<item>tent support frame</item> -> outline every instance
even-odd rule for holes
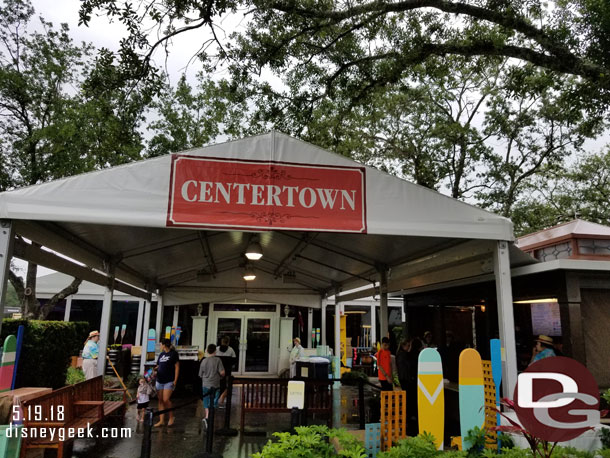
[[[144,319],[142,324],[141,347],[140,375],[144,374],[145,363],[147,358],[148,330],[150,324],[151,304],[151,300],[145,300],[144,313]]]
[[[509,254],[509,242],[505,241],[497,241],[493,256],[496,285],[499,330],[502,349],[503,368],[502,379],[503,396],[512,400],[513,393],[517,382],[517,363],[516,346],[511,277]]]
[[[5,301],[12,255],[13,250],[14,232],[13,226],[11,220],[2,219],[0,222],[0,313],[4,316]],[[2,322],[0,318],[0,331]]]
[[[98,374],[103,376],[105,372],[107,348],[109,344],[110,324],[112,313],[113,291],[113,286],[114,280],[112,277],[112,272],[111,276],[105,290],[100,325],[100,336],[98,348],[99,349],[98,356],[98,366],[97,364]]]

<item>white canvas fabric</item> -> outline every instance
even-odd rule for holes
[[[35,220],[147,227],[166,227],[171,160],[170,155],[67,178],[0,194],[0,218],[23,220]],[[368,234],[461,238],[468,239],[513,240],[512,222],[504,218],[371,168],[366,167],[366,201]],[[353,161],[283,134],[273,132],[267,134],[191,150],[184,152],[195,156],[265,160],[317,165],[361,166]]]

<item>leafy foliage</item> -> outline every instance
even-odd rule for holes
[[[85,376],[83,371],[79,368],[72,367],[68,367],[65,384],[68,385],[72,385],[85,381]]]
[[[19,325],[25,325],[22,349],[17,372],[16,386],[45,387],[59,388],[65,385],[67,372],[71,356],[76,356],[83,347],[88,334],[89,323],[83,322],[43,321],[3,319],[0,339],[4,339],[11,334],[16,336]]]
[[[588,100],[592,110],[602,102],[603,110],[607,109],[610,74],[607,57],[610,53],[608,35],[610,11],[605,0],[553,0],[545,4],[515,0],[494,0],[475,2],[448,2],[439,0],[391,2],[312,2],[308,0],[281,1],[255,0],[221,0],[206,2],[191,0],[152,1],[142,4],[118,0],[86,0],[81,4],[80,19],[86,26],[97,11],[125,24],[130,36],[122,42],[122,52],[126,67],[139,71],[150,69],[150,60],[157,49],[167,48],[173,37],[186,33],[200,37],[199,59],[225,63],[238,78],[247,73],[259,74],[266,68],[279,75],[294,65],[298,71],[311,74],[311,83],[301,92],[314,98],[323,94],[332,95],[337,88],[346,89],[359,99],[370,90],[395,84],[412,68],[432,58],[452,55],[469,57],[478,56],[511,58],[559,73],[577,75],[580,81],[575,97]],[[245,29],[225,39],[220,32],[220,20],[225,14],[248,11]],[[150,34],[150,22],[157,28]]]
[[[344,430],[330,429],[325,426],[310,426],[308,427],[299,427],[295,428],[296,434],[277,432],[273,434],[277,439],[277,441],[269,441],[264,447],[261,452],[253,454],[253,458],[322,458],[336,456],[342,456],[348,458],[365,458],[364,448],[355,438]],[[343,449],[337,454],[335,451],[334,446],[328,442],[335,437]]]
[[[437,450],[434,441],[434,437],[427,433],[426,434],[401,440],[394,446],[387,451],[378,454],[378,458],[428,458],[438,456],[442,453]]]

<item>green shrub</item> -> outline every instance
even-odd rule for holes
[[[264,447],[261,452],[253,454],[252,458],[326,458],[338,456],[329,440],[336,438],[343,449],[340,456],[347,458],[366,458],[363,446],[350,434],[344,430],[330,429],[325,426],[311,426],[307,427],[299,427],[295,428],[296,434],[276,432],[272,435],[279,439],[276,441],[269,441]]]
[[[71,356],[77,356],[83,347],[89,331],[89,322],[74,322],[3,319],[0,335],[2,341],[9,335],[16,335],[19,325],[25,325],[23,343],[17,372],[16,387],[50,387],[55,389],[65,385],[67,371]]]
[[[66,385],[72,385],[85,381],[85,377],[84,373],[80,368],[68,367],[66,378]]]
[[[511,449],[515,447],[514,440],[512,436],[499,432],[498,433],[498,440],[500,441],[502,449],[506,448],[507,449]]]
[[[428,433],[424,433],[417,436],[404,439],[400,441],[386,452],[382,452],[378,454],[378,458],[427,458],[439,456],[443,454],[443,452],[437,450],[434,441],[434,437]],[[456,456],[466,456],[465,454]]]
[[[363,371],[356,370],[352,370],[348,372],[344,372],[341,377],[341,382],[343,385],[352,386],[358,385],[359,380],[363,381],[368,382],[369,378]]]
[[[610,449],[610,429],[606,428],[602,428],[600,431],[600,440],[602,444],[603,449]]]

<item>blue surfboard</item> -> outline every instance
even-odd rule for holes
[[[492,376],[494,381],[496,393],[496,407],[498,411],[497,416],[497,426],[501,426],[501,416],[499,412],[500,408],[501,393],[500,389],[502,381],[502,360],[501,343],[499,339],[492,339],[490,342]],[[498,449],[502,448],[501,447],[500,441],[498,439]]]

